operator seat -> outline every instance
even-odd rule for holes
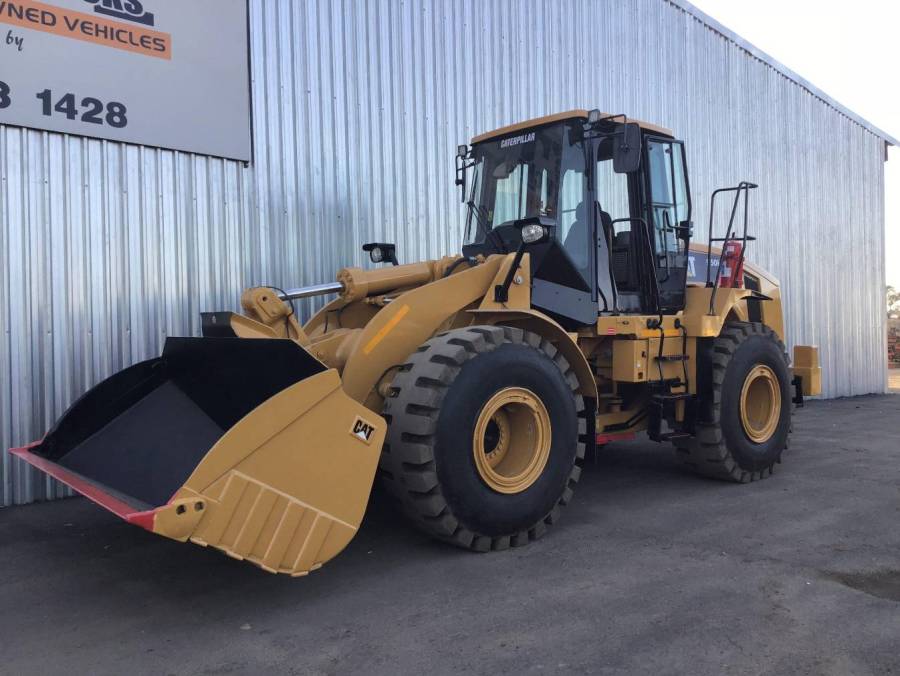
[[[589,256],[588,245],[589,243],[588,230],[589,225],[587,215],[587,207],[585,201],[581,201],[577,206],[575,210],[575,219],[571,225],[564,241],[563,245],[569,255],[577,267],[582,271],[586,271],[589,266]]]
[[[607,244],[611,241],[613,234],[613,226],[612,219],[609,213],[603,210],[598,203],[600,220],[603,230],[603,235]]]
[[[588,203],[582,200],[575,209],[575,218],[565,238],[564,247],[579,268],[586,271],[589,263],[589,248],[591,240],[589,236],[589,224]],[[611,241],[613,227],[611,216],[600,207],[599,211],[602,234],[606,242]]]
[[[631,234],[630,230],[616,233],[612,244],[611,259],[613,274],[617,287],[621,290],[633,291],[638,289],[635,277],[632,249]]]

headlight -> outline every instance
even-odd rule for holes
[[[530,224],[522,227],[521,232],[522,241],[527,244],[531,244],[540,242],[548,236],[547,228],[538,224]]]
[[[370,258],[373,263],[379,263],[383,261],[384,257],[382,249],[377,246],[370,249]]]

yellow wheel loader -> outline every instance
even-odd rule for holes
[[[340,270],[335,283],[297,289],[250,288],[241,296],[242,313],[204,313],[202,338],[169,338],[160,357],[123,369],[82,396],[40,441],[12,452],[130,522],[167,537],[211,546],[270,571],[302,576],[337,555],[358,531],[376,476],[414,524],[436,538],[479,552],[519,546],[541,536],[572,498],[586,451],[645,431],[652,440],[674,444],[678,459],[700,474],[741,483],[764,478],[781,462],[791,428],[791,404],[820,391],[817,349],[798,345],[790,369],[777,279],[746,261],[749,182],[715,191],[711,199],[708,245],[692,245],[691,202],[683,143],[660,127],[594,111],[579,110],[517,124],[478,136],[457,150],[457,180],[469,212],[461,254],[432,261],[398,264],[393,244],[369,243],[363,247],[381,268]],[[337,295],[302,326],[291,306],[294,299],[327,294]]]

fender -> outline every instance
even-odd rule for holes
[[[573,369],[579,384],[578,393],[585,397],[597,400],[597,386],[593,373],[583,353],[577,343],[565,329],[547,315],[532,309],[478,309],[469,311],[475,318],[475,324],[499,324],[517,326],[532,331],[553,342],[566,358]]]
[[[727,320],[749,321],[749,315],[746,301],[755,297],[758,292],[742,288],[718,288],[714,301],[715,305],[713,313],[709,312],[711,288],[695,287],[689,286],[686,291],[686,306],[680,318],[690,336],[701,338],[715,338],[720,334],[723,326]],[[762,301],[762,321],[772,329],[784,341],[784,329],[780,294],[770,291],[768,300]]]

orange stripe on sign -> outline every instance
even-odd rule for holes
[[[404,304],[398,311],[368,342],[363,349],[363,353],[367,355],[371,353],[374,349],[397,325],[410,310],[410,306]]]
[[[90,14],[71,10],[32,0],[11,0],[6,2],[0,2],[0,23],[36,30],[78,40],[168,60],[172,58],[172,43],[170,34],[95,17]]]

